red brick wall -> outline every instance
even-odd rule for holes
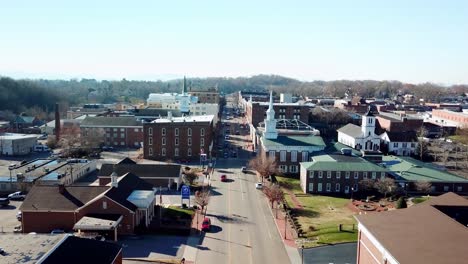
[[[415,119],[408,119],[401,121],[394,121],[378,116],[376,118],[378,123],[379,123],[380,128],[390,132],[399,132],[412,131],[416,131],[420,129],[423,124],[423,120]]]
[[[22,221],[23,233],[35,232],[40,233],[49,233],[55,229],[62,229],[66,231],[72,231],[75,223],[75,217],[74,212],[46,212],[22,211]]]
[[[319,171],[308,171],[306,186],[308,193],[309,183],[313,183],[313,193],[325,193],[323,194],[330,193],[330,194],[337,193],[345,193],[345,186],[349,186],[349,193],[351,193],[351,188],[356,184],[358,184],[358,189],[357,192],[359,192],[362,187],[358,183],[364,178],[363,172],[358,172],[358,177],[356,180],[354,177],[354,172],[350,171],[349,177],[350,178],[346,179],[346,172],[342,171],[339,179],[336,178],[337,171],[331,171],[331,178],[327,178],[327,171],[322,171],[322,178],[319,178]],[[322,183],[322,192],[317,192],[318,183]],[[327,182],[331,184],[330,192],[326,192],[326,186]],[[372,179],[372,171],[367,171],[367,178]],[[376,180],[381,178],[381,173],[376,171]],[[336,185],[338,182],[340,184],[340,188],[339,192],[336,192]],[[315,176],[312,178],[308,177],[312,174]],[[388,178],[388,173],[384,175]]]
[[[280,118],[280,115],[285,115],[284,119],[294,119],[294,115],[300,115],[299,120],[305,123],[308,123],[309,114],[310,110],[309,106],[305,105],[274,105],[275,114],[275,118],[278,119]],[[263,122],[266,117],[266,110],[268,109],[268,105],[261,105],[258,103],[252,103],[252,107],[247,107],[246,115],[248,122],[257,127],[259,122]],[[280,109],[284,109],[286,112],[280,112]],[[295,109],[299,109],[299,112],[294,112]]]
[[[211,123],[177,122],[172,123],[149,123],[144,125],[144,159],[161,160],[198,160],[200,157],[202,147],[205,154],[209,154],[209,148],[213,139],[213,128]],[[179,128],[179,144],[175,146],[175,128]],[[192,142],[191,146],[188,146],[188,129],[192,128],[192,137],[191,135]],[[153,136],[150,136],[148,131],[150,127],[153,129]],[[179,148],[179,155],[175,157],[175,148]],[[162,136],[162,128],[166,128],[166,135]],[[153,155],[149,156],[149,148],[153,148]],[[162,155],[161,148],[165,148],[166,152],[165,156]],[[149,144],[148,138],[151,137],[153,142],[151,147]],[[162,139],[164,136],[166,140],[166,145],[162,145]],[[188,149],[191,147],[192,155],[188,157]],[[201,129],[204,128],[205,133],[203,137],[201,135]],[[201,139],[204,138],[204,146],[200,146]]]
[[[432,109],[432,116],[435,117],[444,119],[456,122],[458,122],[463,125],[468,126],[468,116],[463,116],[459,114],[461,113],[453,112],[453,113],[449,111],[443,110],[438,110],[434,109],[433,111]]]
[[[134,220],[134,215],[128,210],[124,207],[116,203],[112,200],[106,197],[102,197],[78,211],[77,216],[77,221],[87,214],[120,214],[124,216],[118,229],[118,234],[133,234],[135,225]],[[103,201],[107,202],[107,209],[103,209]]]
[[[143,142],[143,126],[139,127],[119,127],[115,132],[113,127],[107,127],[97,128],[102,130],[103,135],[102,140],[105,145],[115,147],[136,148],[135,142]],[[81,137],[84,142],[86,141],[86,132],[86,127],[81,127]],[[120,136],[123,132],[124,137]],[[96,128],[87,128],[89,130]],[[91,135],[96,135],[92,133],[88,133]],[[113,144],[117,141],[117,145]],[[139,131],[135,131],[136,128]],[[124,129],[123,131],[120,129]]]
[[[365,234],[360,231],[359,234],[360,239],[359,240],[357,256],[357,264],[384,264],[382,254],[375,246],[366,236]],[[375,261],[377,260],[374,258],[376,258],[380,261]]]

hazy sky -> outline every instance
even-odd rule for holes
[[[468,83],[468,0],[445,0],[339,1],[284,1],[233,0],[199,1],[166,0],[162,1],[108,1],[97,0],[63,1],[26,1],[16,0],[0,2],[0,74],[17,78],[40,78],[155,79],[186,75],[190,77],[223,76],[233,77],[260,74],[278,74],[305,80],[361,79],[398,80],[410,82]]]

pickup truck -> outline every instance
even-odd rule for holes
[[[8,206],[10,204],[10,200],[7,198],[0,198],[0,205],[1,207],[6,206]]]

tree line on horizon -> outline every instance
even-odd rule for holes
[[[42,117],[46,119],[53,110],[56,102],[67,105],[77,105],[87,103],[103,103],[126,102],[131,103],[144,102],[150,93],[181,92],[183,85],[183,79],[164,81],[139,81],[122,79],[118,81],[113,81],[90,79],[55,80],[39,79],[35,80],[26,79],[16,80],[6,77],[0,77],[0,118],[6,119],[5,115],[25,113]],[[347,95],[354,96],[384,98],[392,98],[397,95],[409,93],[414,95],[418,99],[437,102],[442,100],[447,96],[457,95],[461,96],[468,92],[468,85],[460,85],[444,86],[431,83],[411,84],[397,81],[353,80],[319,81],[304,82],[294,79],[276,75],[257,75],[249,77],[228,78],[224,77],[192,78],[187,79],[188,89],[201,90],[199,89],[217,88],[222,94],[228,94],[239,91],[263,91],[272,90],[276,93],[289,93],[299,96],[317,97],[317,96],[343,98]]]

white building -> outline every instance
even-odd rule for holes
[[[338,142],[351,147],[358,150],[377,151],[380,147],[380,142],[381,138],[375,134],[375,129],[376,119],[369,107],[368,112],[362,116],[362,123],[361,127],[353,124],[348,124],[338,130]]]
[[[0,153],[7,156],[16,155],[25,155],[30,153],[33,151],[33,147],[37,144],[38,135],[9,133],[5,133],[0,136]]]
[[[415,131],[410,131],[406,132],[385,132],[380,135],[382,143],[386,146],[388,153],[392,153],[399,156],[409,156],[415,153],[418,145],[418,140],[417,135]]]

